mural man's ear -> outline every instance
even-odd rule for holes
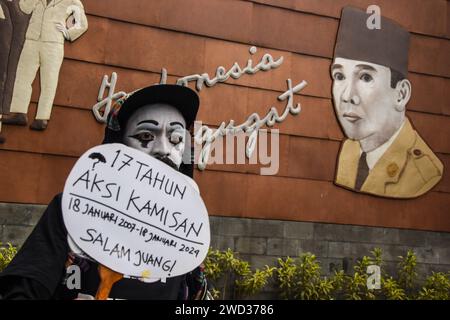
[[[397,95],[395,103],[397,111],[401,112],[405,110],[406,106],[409,101],[411,97],[412,87],[410,81],[406,79],[403,79],[397,83],[395,90]]]

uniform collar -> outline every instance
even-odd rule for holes
[[[411,124],[407,118],[406,118],[405,122],[397,137],[370,171],[366,181],[362,186],[361,191],[368,191],[383,194],[386,183],[397,183],[406,164],[408,155],[410,150],[415,144],[417,137]]]
[[[367,156],[367,164],[370,169],[373,169],[376,164],[378,161],[384,154],[392,144],[395,140],[403,128],[404,124],[405,126],[405,120],[401,125],[391,137],[384,143],[380,146],[373,150],[372,151],[366,152]],[[363,152],[361,148],[360,150],[360,154]]]
[[[375,165],[370,171],[368,176],[360,191],[373,193],[384,194],[385,185],[388,183],[393,183],[397,182],[404,167],[410,150],[414,146],[417,136],[409,120],[405,117],[405,121],[397,136],[389,146]],[[349,188],[354,189],[357,173],[359,160],[361,152],[360,145],[358,141],[347,139],[343,145],[339,155],[338,168],[336,179],[337,184],[345,186]]]

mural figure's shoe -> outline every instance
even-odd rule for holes
[[[41,131],[46,129],[48,124],[48,121],[46,120],[36,120],[38,119],[34,120],[30,127],[33,130]]]
[[[2,119],[2,123],[8,125],[13,125],[26,126],[28,122],[27,115],[23,113],[11,113],[7,115],[4,115]]]

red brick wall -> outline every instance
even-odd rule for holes
[[[284,63],[277,69],[206,88],[200,92],[201,102],[200,120],[211,126],[230,119],[240,122],[255,111],[264,116],[273,104],[282,112],[285,103],[277,103],[276,97],[286,89],[286,79],[291,78],[296,83],[306,79],[309,84],[296,99],[302,104],[302,111],[297,117],[290,116],[280,126],[280,170],[276,176],[260,176],[257,165],[210,165],[205,172],[196,171],[195,176],[211,215],[264,218],[450,231],[450,57],[449,2],[442,0],[259,0],[250,1],[230,0],[84,0],[89,22],[89,31],[73,44],[67,44],[51,121],[46,132],[35,132],[23,127],[4,127],[7,143],[0,145],[0,202],[46,203],[62,189],[65,178],[79,155],[102,140],[103,127],[94,120],[91,109],[96,100],[102,76],[117,71],[119,78],[117,89],[126,91],[157,82],[162,66],[168,69],[170,82],[189,74],[207,72],[213,76],[218,65],[229,67],[236,61],[244,65],[249,57],[248,47],[255,45],[259,51],[251,58],[256,62],[267,51],[275,57],[284,56]],[[384,15],[394,19],[408,28],[412,35],[410,55],[410,79],[413,85],[413,95],[406,112],[421,135],[438,155],[445,167],[443,180],[429,193],[415,200],[391,200],[358,194],[336,187],[333,183],[337,155],[343,135],[334,114],[331,98],[331,82],[329,71],[341,9],[346,3],[365,8],[371,4],[379,4]],[[36,79],[29,117],[33,117],[40,87]]]

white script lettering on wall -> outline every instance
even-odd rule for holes
[[[246,157],[250,158],[255,148],[259,131],[263,126],[272,127],[276,123],[280,123],[284,121],[289,114],[294,115],[299,114],[301,110],[300,103],[294,104],[293,99],[295,93],[299,93],[308,83],[304,80],[294,86],[291,79],[287,79],[288,90],[277,97],[279,101],[283,101],[288,100],[285,108],[281,115],[275,107],[271,107],[266,115],[262,118],[256,113],[251,114],[246,121],[239,125],[235,125],[234,120],[223,121],[215,131],[206,125],[200,125],[198,130],[195,130],[195,144],[201,147],[198,159],[194,159],[194,163],[198,165],[199,170],[205,170],[211,151],[211,146],[215,140],[226,135],[234,135],[241,132],[250,135],[246,144],[245,153]],[[228,70],[222,66],[217,67],[215,75],[212,79],[208,73],[188,75],[178,79],[175,83],[182,86],[187,86],[191,82],[195,82],[195,87],[197,91],[201,91],[205,87],[212,87],[219,83],[223,83],[232,78],[236,80],[246,74],[253,75],[260,71],[269,71],[277,68],[281,66],[284,60],[283,55],[275,60],[270,53],[265,53],[257,64],[253,66],[253,59],[248,59],[245,67],[241,67],[237,61]],[[93,112],[96,120],[102,123],[106,123],[108,115],[111,111],[111,106],[113,102],[124,97],[127,93],[121,91],[116,93],[114,92],[117,81],[117,75],[114,71],[109,82],[106,74],[103,78],[98,97],[98,103],[93,106]],[[167,70],[163,67],[159,84],[166,84],[167,80]],[[257,52],[257,48],[253,46],[249,49],[251,56]],[[105,90],[108,89],[108,95],[104,98]]]
[[[104,75],[100,88],[97,100],[98,103],[94,105],[92,109],[94,116],[96,120],[102,123],[106,123],[107,118],[111,110],[112,102],[121,98],[127,94],[122,91],[115,93],[115,88],[117,81],[117,73],[113,72],[110,81],[108,76]],[[108,89],[108,94],[104,99],[105,90]]]
[[[214,130],[205,125],[201,126],[195,133],[195,143],[203,146],[197,163],[199,170],[205,170],[211,151],[211,145],[217,138],[229,134],[233,135],[242,132],[250,135],[250,136],[246,144],[246,157],[250,158],[254,151],[259,130],[262,126],[272,127],[276,123],[280,123],[285,120],[288,114],[296,115],[300,113],[301,109],[300,103],[298,103],[294,106],[293,98],[295,93],[297,93],[303,89],[308,83],[304,81],[292,88],[292,79],[287,79],[288,90],[279,96],[277,99],[281,101],[288,100],[285,108],[280,117],[277,110],[275,107],[271,107],[269,111],[265,117],[261,119],[257,112],[250,115],[245,122],[235,127],[234,120],[230,120],[227,125],[224,121],[216,130]]]
[[[203,84],[206,84],[206,86],[211,87],[220,82],[226,82],[230,77],[230,76],[234,79],[239,79],[242,75],[247,74],[251,75],[255,74],[260,70],[264,71],[268,71],[272,69],[278,68],[283,62],[284,58],[282,56],[275,61],[273,57],[270,54],[266,53],[257,65],[253,67],[253,63],[252,59],[248,59],[247,64],[244,68],[241,68],[237,61],[235,62],[231,68],[227,71],[224,66],[219,66],[216,70],[216,75],[212,80],[207,73],[190,75],[184,77],[177,80],[177,84],[187,86],[189,82],[194,81],[196,82],[196,88],[199,92],[203,88]],[[254,46],[249,49],[250,54],[255,54],[257,50]]]

